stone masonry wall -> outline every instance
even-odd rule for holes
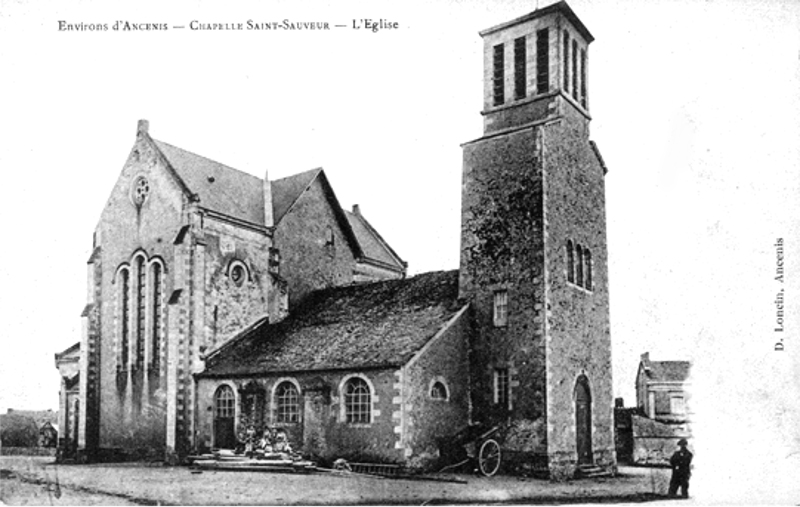
[[[331,206],[324,193],[319,176],[301,196],[277,226],[274,235],[274,246],[280,250],[281,259],[280,276],[288,282],[289,298],[289,311],[311,291],[322,288],[345,285],[352,282],[355,263],[351,250],[334,216]],[[333,235],[333,244],[329,240],[329,230]]]
[[[217,220],[205,218],[202,239],[205,245],[205,308],[203,320],[204,326],[197,331],[201,334],[199,341],[200,351],[213,349],[221,345],[251,323],[267,314],[269,288],[271,282],[269,272],[269,247],[271,240],[265,233],[242,228]],[[247,276],[245,280],[237,283],[232,276],[231,268],[240,263],[245,267]]]
[[[398,371],[401,393],[394,400],[396,409],[392,416],[396,424],[396,431],[400,437],[397,443],[398,448],[402,447],[411,467],[424,469],[436,464],[438,468],[452,463],[439,463],[441,440],[454,435],[469,424],[469,367],[468,346],[472,324],[470,314],[465,307],[438,337],[433,338],[407,366]],[[431,391],[434,382],[440,382],[445,386],[447,397],[443,399],[432,398]]]
[[[479,140],[464,146],[460,288],[460,296],[471,301],[474,309],[475,331],[471,345],[472,420],[477,422],[510,424],[514,431],[525,433],[525,439],[515,435],[509,441],[521,452],[543,452],[547,449],[544,427],[546,395],[545,391],[544,316],[544,274],[542,204],[542,163],[537,129],[527,128],[515,132]],[[508,407],[494,403],[494,368],[508,368],[510,379],[510,403]],[[508,322],[504,327],[495,327],[493,320],[494,292],[506,289]]]
[[[545,201],[547,284],[547,344],[548,402],[547,421],[551,474],[556,477],[570,475],[577,459],[575,391],[577,378],[582,374],[588,377],[591,395],[591,431],[593,456],[596,463],[610,465],[614,464],[613,401],[611,374],[611,359],[604,181],[604,171],[588,141],[588,121],[570,105],[562,103],[564,119],[542,128],[545,162]],[[567,281],[567,243],[569,239],[591,250],[593,287],[589,290]]]
[[[260,390],[264,393],[265,403],[261,416],[267,425],[282,428],[286,430],[293,448],[310,457],[330,462],[340,457],[353,461],[398,463],[404,459],[403,452],[396,448],[395,422],[392,417],[395,377],[394,370],[372,370],[356,373],[372,386],[372,422],[368,424],[347,424],[344,419],[342,390],[345,380],[356,372],[306,372],[277,374],[273,376],[228,379],[208,378],[201,377],[197,380],[198,426],[197,446],[200,451],[214,446],[214,395],[219,386],[225,384],[233,387],[236,398],[236,432],[241,434],[241,389],[250,384],[250,388]],[[274,393],[277,385],[284,381],[294,382],[300,389],[301,422],[294,424],[276,422]],[[324,385],[328,391],[323,420],[319,421],[320,427],[310,428],[311,422],[306,420],[304,410],[308,387]],[[304,448],[305,433],[311,431],[315,434],[313,448]]]
[[[157,372],[149,371],[149,360],[139,367],[118,364],[120,355],[118,339],[121,325],[121,303],[117,273],[120,267],[132,265],[134,255],[138,252],[148,260],[159,259],[164,263],[163,294],[168,298],[173,288],[173,242],[184,220],[183,215],[185,199],[174,179],[168,173],[162,161],[144,134],[140,134],[103,211],[96,232],[102,252],[102,262],[95,279],[102,287],[97,300],[99,327],[99,424],[98,447],[103,448],[120,448],[156,454],[163,451],[164,443],[166,403],[163,378],[164,370]],[[140,207],[134,204],[132,185],[139,176],[147,177],[149,185],[149,195]],[[129,324],[131,336],[135,336],[136,323],[131,310]],[[136,340],[132,338],[129,356],[136,355]],[[145,382],[154,387],[159,384],[155,389],[144,389]],[[149,334],[152,327],[148,321],[146,328]]]

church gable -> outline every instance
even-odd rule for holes
[[[161,243],[169,244],[178,230],[178,225],[183,211],[190,198],[189,192],[185,185],[170,168],[168,163],[147,132],[147,121],[140,121],[135,143],[112,191],[101,216],[98,243],[106,245],[104,256],[107,260],[109,255],[114,249],[131,255],[134,249],[151,240],[161,239]]]
[[[281,261],[280,276],[287,281],[291,308],[313,290],[352,283],[355,260],[361,256],[361,250],[353,232],[323,171],[319,169],[310,174],[306,173],[273,182],[273,202],[278,203],[274,213],[276,224],[274,234],[274,245],[280,252]]]

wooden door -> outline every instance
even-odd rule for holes
[[[588,380],[585,376],[581,376],[577,382],[575,396],[576,430],[576,440],[578,456],[578,464],[589,464],[593,463],[592,448],[591,421],[592,420],[591,409],[591,394],[589,388]]]
[[[235,449],[237,442],[235,432],[235,398],[233,390],[229,386],[223,385],[218,388],[215,394],[214,421],[214,447],[222,449]]]

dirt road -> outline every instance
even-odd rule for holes
[[[186,467],[149,466],[140,464],[54,465],[51,458],[19,457],[1,457],[0,500],[7,504],[52,504],[56,505],[95,504],[131,505],[136,504],[209,505],[243,504],[254,505],[481,503],[564,503],[624,501],[631,502],[657,499],[666,493],[669,472],[662,469],[622,469],[620,475],[614,478],[599,478],[557,483],[529,478],[505,477],[488,478],[459,474],[458,479],[467,483],[443,482],[316,474],[305,475],[253,472],[204,471],[196,474]]]

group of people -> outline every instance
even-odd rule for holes
[[[251,425],[247,429],[245,437],[245,453],[249,455],[260,453],[266,454],[277,453],[283,453],[290,454],[292,450],[286,431],[279,428],[265,428],[261,437],[257,438],[257,432],[255,426]]]

